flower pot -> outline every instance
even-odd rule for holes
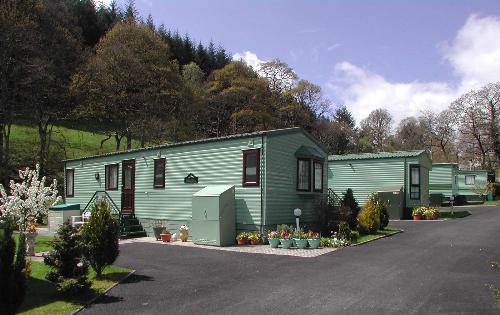
[[[258,245],[259,244],[259,240],[250,240],[250,244],[253,245]]]
[[[296,247],[299,249],[305,249],[307,247],[308,241],[307,239],[294,239],[295,241]]]
[[[163,234],[160,234],[160,237],[163,242],[170,242],[172,235],[173,234],[167,233]]]
[[[435,218],[432,216],[425,216],[425,220],[432,220]]]
[[[156,240],[161,240],[160,235],[165,231],[165,227],[153,227],[154,237],[155,235]]]
[[[413,216],[413,220],[422,220],[422,215],[418,214],[414,214]]]
[[[308,243],[310,248],[313,249],[317,249],[319,247],[320,243],[320,239],[308,239]]]
[[[281,241],[277,238],[268,238],[268,241],[272,249],[273,248],[277,248],[280,242]]]
[[[288,249],[292,246],[293,242],[293,240],[291,239],[280,239],[280,243],[282,244],[282,248],[287,249]]]
[[[240,245],[246,245],[247,244],[247,240],[243,239],[239,239],[241,240],[237,240],[239,246]]]
[[[181,231],[180,234],[180,238],[182,242],[186,242],[187,241],[189,236],[189,232],[187,231]]]

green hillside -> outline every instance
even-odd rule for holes
[[[115,151],[115,142],[114,138],[107,140],[104,144],[102,149],[100,149],[100,142],[107,137],[107,135],[66,128],[58,126],[54,126],[52,130],[51,144],[49,150],[50,160],[57,161],[111,152]],[[13,125],[10,138],[11,156],[12,164],[16,165],[31,164],[35,161],[38,155],[39,143],[37,128],[19,125]],[[125,150],[126,142],[123,138],[121,145],[121,150]],[[134,148],[138,147],[138,141],[133,141],[132,146]]]

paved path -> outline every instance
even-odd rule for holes
[[[472,215],[467,218],[434,222],[394,222],[390,224],[402,227],[406,232],[360,246],[343,249],[322,256],[308,258],[238,253],[177,246],[138,243],[123,245],[117,264],[138,270],[129,280],[111,290],[106,298],[83,312],[90,314],[237,314],[302,314],[306,313],[337,314],[496,314],[493,295],[484,285],[489,282],[500,288],[500,271],[491,270],[490,261],[500,261],[500,207],[471,208]]]

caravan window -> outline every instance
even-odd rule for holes
[[[105,166],[105,189],[108,190],[117,190],[118,188],[118,168],[119,168],[118,164],[111,164]]]
[[[297,158],[297,191],[310,191],[311,189],[310,172],[311,172],[310,168],[311,168],[310,160],[308,159],[299,158],[298,160]]]
[[[465,175],[465,184],[468,185],[474,185],[475,183],[475,175]]]
[[[166,160],[165,158],[161,158],[159,159],[155,159],[154,162],[154,188],[164,188],[165,186],[165,170]]]
[[[315,160],[313,164],[314,165],[313,169],[314,169],[313,177],[314,187],[314,191],[317,192],[322,192],[323,190],[323,162],[318,160]]]
[[[420,166],[418,165],[410,165],[410,199],[415,200],[419,200],[420,198]]]
[[[74,197],[74,169],[66,169],[66,180],[65,184],[66,197]]]
[[[250,186],[259,186],[260,166],[260,149],[255,149],[251,150],[247,150],[243,151],[243,172],[242,185],[247,187]]]

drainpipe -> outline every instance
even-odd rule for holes
[[[407,195],[406,197],[407,191],[407,160],[408,159],[404,158],[404,177],[403,194],[403,211],[404,209],[403,217],[406,217],[406,203]]]
[[[260,181],[261,196],[260,194],[261,214],[261,227],[260,229],[262,234],[264,232],[265,220],[265,210],[263,202],[263,195],[265,192],[264,187],[264,183],[267,187],[267,161],[264,161],[264,172],[260,172],[261,176]],[[261,162],[259,166],[260,168],[262,164],[263,157],[266,158],[267,154],[264,154],[265,149],[266,149],[264,141],[265,138],[263,133],[261,136],[261,156],[260,158]],[[261,180],[264,178],[266,180]]]

